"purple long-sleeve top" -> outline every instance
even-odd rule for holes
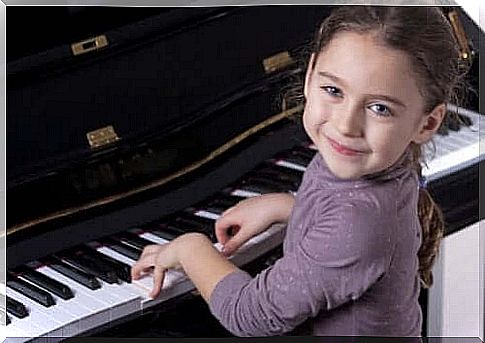
[[[400,159],[386,171],[355,180],[341,180],[331,173],[321,155],[317,153],[307,168],[295,199],[295,204],[289,219],[283,244],[283,257],[254,277],[241,270],[234,271],[218,282],[209,301],[210,310],[226,329],[238,336],[261,336],[295,334],[343,336],[410,336],[419,337],[421,332],[422,314],[418,299],[420,288],[417,253],[421,242],[421,229],[417,215],[418,179],[416,172],[409,167],[410,152],[406,151]]]

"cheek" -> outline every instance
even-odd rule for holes
[[[331,107],[327,104],[320,100],[318,101],[313,100],[310,98],[307,102],[305,108],[304,115],[304,119],[305,125],[308,125],[307,129],[310,129],[312,127],[318,126],[326,122],[330,116],[331,111]]]
[[[366,132],[366,139],[372,150],[384,158],[393,158],[402,153],[408,145],[410,141],[409,134],[398,126],[389,127],[383,126],[384,127],[375,126]]]

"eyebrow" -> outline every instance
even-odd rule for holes
[[[369,97],[370,97],[384,100],[395,104],[404,108],[406,108],[406,106],[403,102],[396,98],[387,95],[377,94],[364,94]],[[339,77],[330,73],[324,71],[320,71],[319,70],[318,75],[328,78],[339,84],[343,86],[346,86],[346,82],[342,79]]]

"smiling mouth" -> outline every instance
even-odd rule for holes
[[[325,136],[329,142],[332,147],[339,153],[348,156],[354,156],[361,155],[365,154],[365,151],[353,149],[341,144],[326,136]]]

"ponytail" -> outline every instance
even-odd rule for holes
[[[429,192],[425,188],[420,188],[419,192],[418,209],[418,215],[422,232],[422,242],[418,252],[419,264],[419,274],[424,288],[429,288],[433,282],[432,269],[435,259],[439,252],[440,243],[443,236],[444,226],[443,213],[433,200]]]
[[[444,219],[442,211],[432,198],[430,193],[426,189],[424,183],[420,182],[417,210],[419,220],[422,232],[422,242],[418,252],[419,266],[419,274],[423,288],[429,288],[433,283],[432,268],[439,250],[444,231]],[[421,169],[421,164],[418,162],[421,154],[421,147],[417,145],[413,145],[413,165],[418,174],[420,181],[423,180]]]

